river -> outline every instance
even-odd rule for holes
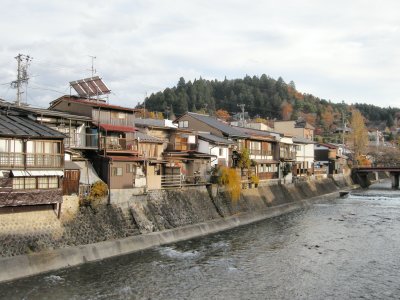
[[[345,197],[327,201],[322,200],[308,208],[206,237],[160,247],[125,256],[11,282],[0,284],[0,298],[5,299],[347,299],[351,298],[372,299],[400,299],[400,192],[391,190],[389,182],[375,184],[367,190],[357,190]]]

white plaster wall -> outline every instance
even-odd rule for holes
[[[310,164],[309,165],[314,162],[314,144],[300,144],[300,150],[296,151],[296,161],[301,162],[306,161]]]
[[[199,152],[209,154],[209,142],[202,140],[199,139],[198,142],[198,150]]]
[[[212,155],[216,155],[218,159],[213,158],[211,160],[211,166],[213,166],[217,164],[219,159],[225,159],[225,160],[228,165],[229,157],[229,152],[227,147],[223,147],[219,146],[212,147],[212,145],[210,145],[210,152]],[[219,155],[219,150],[222,149],[222,155]]]
[[[291,137],[281,137],[280,142],[282,143],[289,144],[293,144],[293,138]]]

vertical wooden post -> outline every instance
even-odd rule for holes
[[[61,209],[62,203],[58,203],[58,209],[57,218],[60,219],[61,213]]]

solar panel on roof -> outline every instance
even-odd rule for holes
[[[93,77],[70,82],[70,84],[81,97],[88,97],[104,95],[109,94],[111,91],[105,84],[102,80],[102,79],[97,76]]]

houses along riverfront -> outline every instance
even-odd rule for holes
[[[43,204],[59,213],[65,196],[76,195],[83,197],[89,195],[92,184],[100,180],[108,186],[108,203],[117,203],[124,200],[128,195],[142,195],[155,190],[205,185],[210,183],[221,167],[238,169],[243,188],[275,182],[289,184],[296,181],[313,179],[346,172],[347,161],[346,150],[342,145],[314,143],[314,127],[304,121],[275,121],[275,128],[263,128],[262,123],[240,123],[235,126],[211,116],[189,112],[174,120],[142,118],[143,110],[113,105],[101,99],[68,95],[56,99],[45,109],[5,102],[0,102],[1,125],[0,130],[0,206],[15,211]],[[239,167],[239,162],[245,148],[250,162],[248,167]]]
[[[306,205],[303,200],[333,192],[352,185],[347,164],[350,152],[342,145],[314,142],[314,127],[304,120],[275,122],[273,128],[262,123],[241,120],[230,123],[205,114],[187,112],[173,120],[148,118],[146,110],[114,105],[99,97],[78,95],[61,96],[50,103],[47,109],[0,101],[0,210],[1,214],[0,231],[0,263],[9,265],[0,280],[9,280],[54,269],[123,254],[148,247],[219,231],[265,218],[265,214],[274,215],[287,212]],[[51,260],[43,260],[38,256],[29,256],[30,264],[4,259],[9,257],[23,260],[22,255],[50,250],[56,251]],[[148,233],[159,233],[153,241],[134,239]],[[79,246],[75,252],[63,253],[73,246]],[[111,243],[105,248],[97,248],[100,242]],[[184,226],[193,226],[185,233]]]

